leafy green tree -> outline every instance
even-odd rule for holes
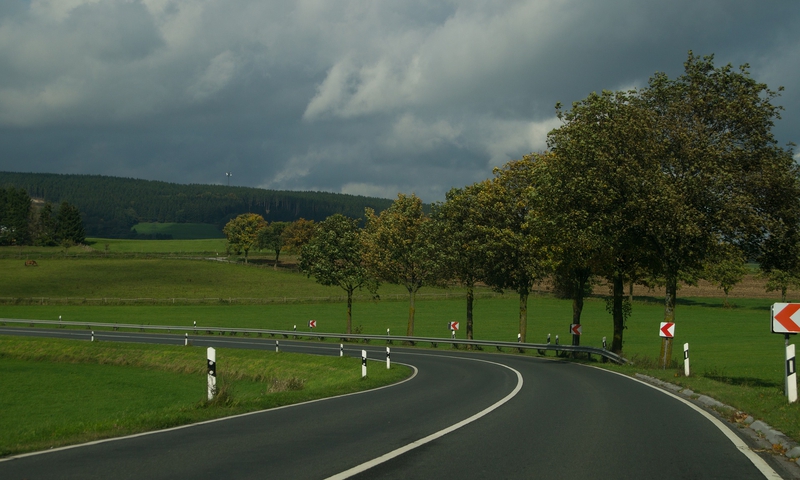
[[[275,252],[275,258],[274,269],[277,269],[280,254],[285,244],[285,236],[283,235],[285,230],[290,224],[289,222],[280,222],[276,221],[271,223],[259,231],[258,242],[258,249],[269,249]]]
[[[723,243],[740,246],[748,253],[756,254],[774,227],[780,223],[798,225],[798,169],[791,157],[791,152],[778,147],[771,130],[780,108],[772,103],[778,94],[750,77],[747,64],[736,71],[729,65],[715,68],[712,56],[696,57],[690,51],[683,75],[673,80],[662,74],[655,74],[641,96],[656,115],[655,140],[662,150],[656,155],[660,163],[660,174],[650,178],[657,193],[648,203],[651,208],[647,224],[646,238],[650,248],[657,254],[656,272],[666,280],[665,321],[674,322],[678,277],[696,277],[717,245]],[[779,192],[789,205],[777,207],[773,192]],[[661,357],[670,359],[671,351]]]
[[[403,285],[409,293],[409,313],[407,329],[407,335],[412,337],[414,330],[415,308],[415,297],[420,288],[438,283],[438,274],[441,270],[438,248],[433,241],[433,225],[429,217],[423,213],[421,200],[415,195],[408,196],[400,194],[390,207],[377,215],[368,207],[365,212],[367,221],[364,233],[364,259],[373,277],[385,282]]]
[[[519,333],[521,341],[527,341],[528,306],[528,297],[535,283],[542,280],[550,270],[551,263],[544,249],[540,231],[536,230],[530,219],[537,214],[532,209],[531,197],[534,186],[533,176],[534,164],[531,156],[506,163],[503,167],[494,169],[494,178],[485,185],[478,197],[485,214],[478,225],[485,242],[486,261],[485,274],[485,281],[496,290],[501,291],[508,289],[515,291],[519,297]]]
[[[761,274],[763,278],[766,278],[765,290],[768,292],[777,291],[781,291],[781,302],[786,302],[787,292],[790,289],[800,289],[800,276],[792,272],[774,268]]]
[[[658,164],[653,159],[652,125],[653,115],[633,92],[603,92],[574,103],[569,111],[564,111],[557,104],[557,114],[564,124],[547,135],[551,154],[539,155],[534,163],[536,188],[532,192],[532,199],[539,214],[532,219],[546,240],[547,250],[556,265],[556,278],[573,296],[573,321],[578,324],[584,297],[589,290],[589,283],[593,273],[605,277],[611,287],[611,310],[613,322],[612,352],[621,353],[625,326],[624,281],[632,278],[647,260],[648,255],[642,244],[644,211],[655,193],[649,180],[658,172]]]
[[[454,188],[447,193],[445,202],[434,206],[432,218],[436,227],[436,244],[439,245],[442,258],[443,277],[457,282],[466,288],[466,337],[472,340],[474,333],[473,305],[475,285],[484,278],[484,270],[486,263],[485,241],[479,223],[488,216],[479,200],[481,191],[486,188],[486,183],[480,183],[460,189]]]
[[[27,192],[21,188],[11,187],[7,189],[0,189],[0,245],[27,245],[31,244],[31,238],[29,226],[29,216],[31,209],[31,200]]]
[[[35,237],[35,244],[42,246],[54,246],[58,244],[57,239],[57,222],[54,216],[53,207],[50,202],[46,202],[41,208],[36,216],[34,223],[36,232]]]
[[[282,233],[284,246],[291,252],[299,253],[302,249],[311,239],[315,233],[316,227],[314,220],[308,220],[301,218],[286,226]]]
[[[74,245],[85,243],[85,232],[80,212],[77,207],[66,202],[62,202],[56,217],[57,231],[57,237],[60,243],[69,242]]]
[[[724,291],[724,307],[730,307],[728,300],[730,292],[735,285],[741,282],[747,272],[746,262],[742,253],[734,247],[721,244],[719,253],[711,257],[704,267],[702,276],[711,283]]]
[[[323,285],[340,287],[347,293],[347,308],[346,333],[350,335],[352,324],[352,301],[355,290],[366,287],[374,293],[378,284],[370,277],[364,262],[364,247],[361,237],[361,231],[358,226],[359,220],[351,219],[340,214],[335,214],[316,225],[316,232],[309,242],[303,246],[300,256],[300,269],[310,277],[314,277],[317,282]]]
[[[244,251],[245,263],[248,263],[248,254],[250,249],[257,246],[260,232],[266,227],[266,223],[261,215],[249,213],[240,215],[229,221],[224,227],[223,232],[226,236],[228,242],[227,247],[228,253],[240,254]]]

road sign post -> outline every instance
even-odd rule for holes
[[[667,366],[672,356],[672,339],[674,338],[675,326],[675,322],[661,322],[660,327],[659,334],[662,338],[662,341],[660,357],[662,365],[662,369],[666,369]]]

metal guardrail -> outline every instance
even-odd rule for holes
[[[148,330],[186,332],[196,333],[201,332],[237,335],[242,334],[247,335],[254,334],[259,336],[268,335],[272,337],[281,336],[285,338],[316,338],[322,340],[326,338],[337,338],[343,341],[348,340],[398,342],[406,342],[412,345],[419,343],[428,343],[435,347],[439,344],[446,344],[483,347],[507,348],[525,350],[551,351],[573,353],[584,353],[588,355],[596,355],[618,364],[626,364],[630,362],[623,357],[603,348],[584,346],[530,343],[484,340],[474,340],[431,337],[376,335],[305,332],[281,330],[224,327],[192,326],[177,326],[107,323],[40,320],[18,319],[0,319],[0,324],[5,325],[10,323],[34,326],[38,325],[62,327],[75,327],[137,330],[142,331]]]

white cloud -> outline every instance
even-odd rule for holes
[[[188,92],[194,99],[199,100],[207,98],[225,87],[230,81],[234,75],[236,68],[236,62],[233,53],[229,50],[221,53],[212,59],[204,72],[196,82],[188,88]]]

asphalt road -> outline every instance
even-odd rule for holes
[[[480,478],[707,479],[711,478],[744,479],[771,478],[771,469],[761,460],[760,469],[714,423],[681,400],[635,380],[603,370],[560,361],[512,355],[392,348],[392,360],[415,366],[419,372],[413,379],[387,388],[181,428],[0,461],[0,479],[179,478],[345,478]],[[274,349],[274,340],[199,336],[191,338],[195,346],[233,347]],[[96,331],[97,340],[183,342],[183,336]],[[282,350],[339,355],[337,344],[280,340]],[[0,333],[12,333],[87,337],[87,331],[4,328]],[[385,347],[366,347],[372,357],[383,358]],[[359,355],[363,345],[347,345],[345,354]],[[369,368],[385,368],[379,363],[372,363]]]

